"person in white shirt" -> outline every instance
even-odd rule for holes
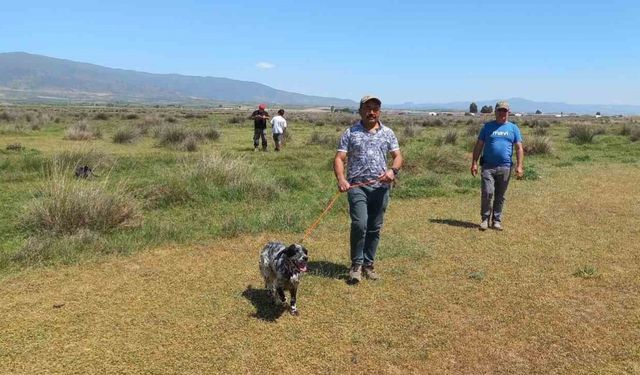
[[[272,118],[271,121],[273,137],[275,145],[275,151],[280,151],[282,144],[287,125],[286,119],[283,116],[285,112],[282,108],[277,111],[278,115]]]

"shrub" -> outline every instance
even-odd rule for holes
[[[100,120],[104,121],[109,119],[109,114],[102,112],[98,113],[92,118],[95,120]]]
[[[169,125],[161,128],[158,132],[156,136],[158,138],[160,145],[164,146],[171,145],[175,145],[183,142],[187,137],[187,132],[184,128],[173,125]]]
[[[244,122],[245,120],[245,118],[239,115],[235,115],[230,118],[228,122],[230,123],[228,124],[240,124]]]
[[[458,133],[454,130],[448,130],[444,135],[440,136],[439,136],[435,139],[434,143],[436,146],[440,146],[445,144],[449,144],[454,145],[457,143]]]
[[[150,208],[158,208],[167,207],[176,204],[181,204],[189,201],[194,198],[188,189],[188,185],[183,178],[179,178],[174,176],[166,181],[149,188],[141,195],[145,202],[145,207]]]
[[[114,160],[108,155],[94,149],[87,150],[85,149],[77,149],[75,150],[66,150],[53,156],[51,164],[48,169],[52,169],[52,166],[59,165],[67,166],[72,169],[70,172],[73,176],[73,171],[78,166],[82,166],[86,165],[91,167],[94,172],[98,169],[104,169],[109,168],[114,164]]]
[[[133,143],[137,139],[138,133],[133,129],[129,127],[124,127],[117,129],[112,138],[114,143],[124,144],[125,143]]]
[[[16,113],[9,111],[3,110],[5,111],[0,112],[0,120],[2,121],[11,122],[17,120],[18,115],[17,117]]]
[[[207,140],[215,141],[219,139],[221,135],[220,131],[213,127],[210,127],[206,129],[203,134],[205,138],[209,139]]]
[[[124,119],[129,120],[134,120],[139,118],[139,115],[134,113],[129,113],[131,114],[126,114],[124,117]]]
[[[326,134],[324,135],[316,131],[314,131],[311,135],[309,140],[306,144],[314,145],[318,145],[333,146],[337,145],[337,140],[335,136]]]
[[[467,128],[466,133],[467,136],[474,137],[478,138],[477,137],[479,134],[481,130],[483,125],[479,123],[477,123],[471,122]]]
[[[457,143],[458,135],[457,131],[453,130],[448,130],[444,136],[444,144],[449,144],[454,145]]]
[[[553,145],[551,139],[547,137],[539,136],[533,136],[526,142],[524,146],[524,150],[527,155],[548,154],[553,154]]]
[[[82,120],[73,126],[69,128],[65,131],[64,139],[71,140],[87,140],[98,139],[102,137],[100,130],[96,128],[91,128],[86,121]]]
[[[630,131],[629,135],[629,139],[633,142],[640,140],[640,127],[636,126]]]
[[[122,184],[111,187],[107,185],[107,179],[103,183],[97,184],[90,181],[73,179],[73,169],[55,163],[41,191],[41,195],[28,204],[21,221],[23,227],[34,232],[49,232],[57,234],[73,234],[82,229],[86,229],[99,232],[105,232],[115,229],[135,226],[139,224],[141,216],[136,202],[128,193]]]
[[[197,151],[198,147],[198,140],[196,136],[192,135],[188,135],[181,143],[180,145],[180,149],[184,151],[193,152]]]
[[[548,130],[546,127],[538,126],[534,126],[533,129],[532,133],[537,136],[545,136],[548,134]]]
[[[404,127],[403,132],[404,137],[409,138],[414,138],[419,136],[422,132],[422,128],[415,126],[408,126]]]
[[[182,168],[185,174],[184,177],[201,190],[208,191],[212,188],[218,188],[224,196],[229,199],[244,199],[245,197],[264,198],[270,199],[276,197],[279,191],[278,186],[270,177],[263,176],[250,164],[242,158],[234,158],[224,155],[213,154],[209,155],[204,155],[194,164],[187,164]]]
[[[412,157],[408,154],[407,161],[408,159],[407,165],[408,169],[421,170],[429,170],[441,174],[447,174],[456,172],[460,172],[466,169],[467,165],[464,156],[457,150],[453,147],[449,146],[443,146],[416,155]]]
[[[593,139],[596,135],[594,129],[590,126],[583,124],[575,124],[570,127],[568,136],[574,143],[578,144],[582,144],[593,143]]]

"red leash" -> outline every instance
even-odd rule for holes
[[[342,192],[338,191],[334,195],[327,206],[320,215],[315,221],[305,232],[303,236],[298,243],[302,243],[310,235],[320,222],[322,218],[326,215],[333,206],[336,201]],[[370,185],[375,183],[379,181],[379,179],[373,179],[375,180],[370,180],[360,183],[352,185],[348,188],[351,189],[357,187]]]

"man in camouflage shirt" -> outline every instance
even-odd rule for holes
[[[390,185],[398,174],[403,161],[398,142],[394,132],[379,121],[381,110],[381,100],[374,96],[366,96],[361,99],[359,113],[362,119],[345,131],[340,140],[334,162],[334,170],[340,192],[348,192],[351,221],[350,243],[351,253],[351,267],[348,280],[353,283],[359,282],[363,273],[368,278],[374,280],[380,278],[373,268],[385,211],[388,204]],[[392,154],[392,168],[387,168],[387,154]],[[348,158],[347,176],[345,177],[345,164]]]

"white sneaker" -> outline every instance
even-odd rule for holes
[[[482,231],[483,231],[487,230],[489,226],[489,222],[487,218],[480,223],[479,229]]]
[[[501,222],[497,221],[494,221],[493,224],[493,229],[500,231],[504,230],[503,229],[502,224],[501,226]]]

